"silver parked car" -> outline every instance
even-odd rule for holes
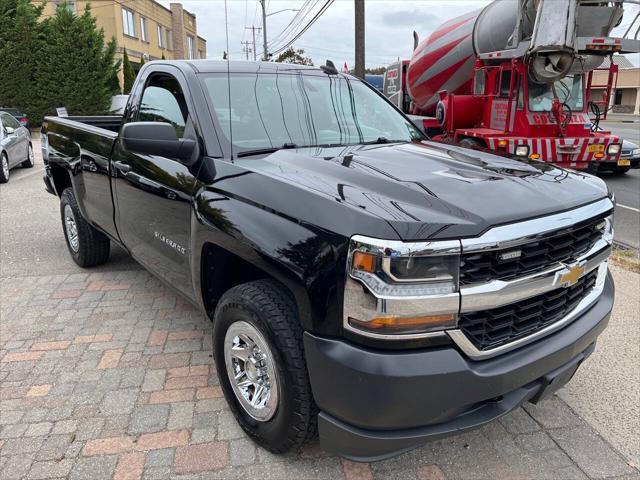
[[[34,166],[34,154],[29,130],[21,125],[12,115],[4,111],[0,111],[0,183],[6,183],[9,179],[10,170],[16,166],[21,166],[24,168],[30,168]]]

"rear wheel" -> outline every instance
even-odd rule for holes
[[[623,175],[627,173],[630,169],[630,167],[616,167],[616,169],[614,171],[615,174],[619,175]]]
[[[33,148],[31,144],[30,142],[28,146],[27,158],[23,163],[22,161],[21,166],[24,168],[32,168],[35,164],[35,158]]]
[[[299,446],[308,438],[315,436],[317,425],[317,410],[313,400],[303,350],[302,329],[296,314],[295,304],[287,291],[277,283],[270,280],[259,280],[234,287],[225,293],[219,301],[214,317],[213,348],[218,376],[227,401],[239,424],[248,435],[261,446],[274,453],[283,453]]]
[[[8,158],[5,152],[0,157],[0,183],[6,183],[8,182],[10,173],[9,172]]]
[[[110,248],[110,240],[104,234],[93,227],[83,218],[76,201],[74,193],[72,188],[66,188],[61,195],[61,216],[66,240],[69,251],[74,261],[81,267],[85,268],[99,265],[106,262],[109,256]]]

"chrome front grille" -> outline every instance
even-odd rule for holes
[[[514,303],[493,309],[463,314],[459,317],[458,328],[462,330],[474,346],[480,351],[490,350],[530,335],[556,322],[564,317],[578,305],[594,288],[598,274],[598,270],[594,270],[581,278],[577,283],[570,287],[557,289]]]
[[[493,280],[507,280],[546,269],[560,262],[565,263],[570,263],[592,248],[603,235],[603,223],[607,214],[603,214],[565,229],[549,233],[543,237],[521,245],[493,250],[465,253],[461,256],[460,279],[461,286],[487,282]]]

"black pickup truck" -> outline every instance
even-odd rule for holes
[[[530,401],[535,403],[568,382],[607,324],[615,291],[606,263],[612,246],[613,199],[600,179],[536,162],[526,163],[429,141],[407,118],[366,83],[327,66],[318,68],[269,63],[194,61],[148,62],[140,71],[123,117],[47,117],[42,130],[46,190],[60,197],[62,224],[72,258],[83,268],[107,262],[111,242],[125,249],[142,265],[191,300],[213,321],[213,353],[222,389],[240,425],[260,446],[283,453],[319,433],[323,448],[355,460],[380,460],[435,439],[483,425]]]

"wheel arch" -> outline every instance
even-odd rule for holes
[[[55,163],[49,163],[50,175],[53,181],[54,187],[59,198],[65,189],[73,186],[71,181],[71,177],[68,170],[62,166]]]

